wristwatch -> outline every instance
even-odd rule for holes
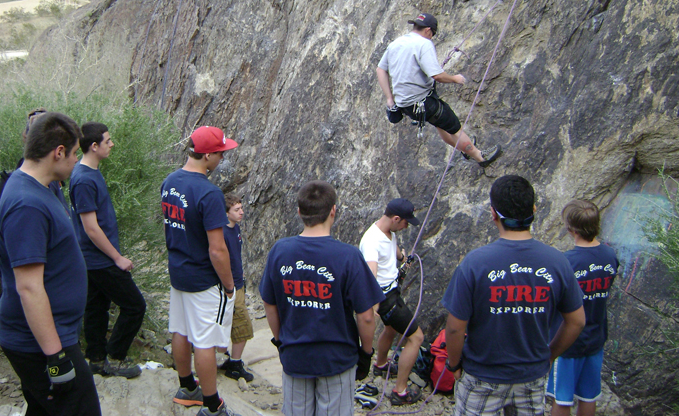
[[[462,361],[460,358],[460,360],[456,366],[452,367],[451,367],[449,362],[447,358],[446,362],[445,367],[446,365],[446,369],[452,373],[454,373],[462,368]]]

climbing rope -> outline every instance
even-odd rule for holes
[[[429,207],[426,215],[411,251],[410,256],[416,256],[419,262],[421,279],[418,302],[412,319],[397,344],[396,349],[398,350],[405,339],[405,335],[411,327],[419,312],[421,306],[424,278],[421,257],[414,252],[420,240],[436,200],[438,196],[447,172],[451,168],[453,159],[457,152],[457,147],[454,147],[439,181],[438,185]],[[487,67],[462,128],[466,127],[484,84],[497,53],[497,51],[505,35],[512,15],[518,0],[514,0]],[[432,392],[423,402],[419,409],[415,411],[405,412],[397,412],[391,411],[375,412],[383,400],[389,378],[392,358],[389,358],[387,365],[387,373],[385,378],[381,395],[379,400],[374,409],[367,413],[368,416],[374,416],[384,414],[411,414],[420,413],[436,391],[442,375],[448,370],[444,368]],[[499,0],[486,14],[481,21],[487,17],[494,7],[503,0]],[[480,21],[472,30],[472,33],[478,26]],[[471,34],[471,32],[465,39],[466,41]],[[444,64],[448,62],[445,59]]]

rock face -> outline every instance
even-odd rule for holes
[[[392,197],[407,197],[419,208],[417,214],[423,219],[451,151],[429,126],[421,140],[407,121],[392,127],[384,117],[384,100],[375,79],[375,68],[388,43],[409,30],[406,21],[422,10],[439,16],[439,33],[434,39],[440,59],[459,43],[495,2],[490,0],[434,2],[357,0],[175,1],[99,0],[74,13],[73,22],[51,30],[32,52],[27,73],[41,77],[39,62],[46,56],[62,64],[54,79],[77,70],[82,75],[62,82],[74,91],[86,93],[96,88],[127,88],[133,100],[158,107],[174,115],[187,136],[196,125],[218,125],[240,144],[212,177],[223,189],[245,195],[245,270],[254,289],[273,241],[299,232],[302,224],[296,218],[296,190],[306,181],[319,178],[335,184],[340,196],[334,236],[353,245]],[[670,173],[679,171],[679,76],[679,1],[591,0],[586,2],[518,1],[505,36],[465,130],[484,147],[498,142],[505,150],[504,156],[486,171],[456,155],[416,250],[422,258],[425,279],[419,321],[430,339],[444,324],[446,313],[438,303],[456,265],[468,251],[492,241],[498,234],[489,220],[489,188],[495,178],[512,173],[524,174],[534,185],[538,194],[535,236],[564,250],[570,243],[558,217],[564,204],[574,197],[592,200],[603,208],[610,206],[633,172],[652,173],[663,164]],[[657,355],[622,359],[607,349],[607,370],[625,383],[607,381],[633,414],[667,414],[679,397],[673,366],[645,365],[660,362]],[[465,74],[465,86],[440,85],[438,91],[464,121],[513,2],[500,4],[462,47],[467,56],[456,53],[445,71]],[[612,301],[611,312],[618,325],[645,328],[660,319],[668,333],[676,332],[676,321],[628,296],[625,305]],[[646,289],[649,299],[667,299],[667,280],[648,280]],[[643,349],[651,340],[628,333],[627,346]],[[409,251],[419,230],[410,228],[400,235]],[[648,310],[632,322],[626,312],[639,306]],[[417,282],[407,295],[410,303],[417,302]],[[651,379],[665,381],[652,390],[643,387]],[[677,349],[665,353],[676,361]]]

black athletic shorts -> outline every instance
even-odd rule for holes
[[[425,108],[425,121],[451,134],[455,134],[460,131],[461,127],[460,121],[449,105],[440,99],[435,91],[433,91],[425,100],[424,106]],[[418,118],[414,113],[414,105],[406,107],[400,109],[414,120],[418,120]]]
[[[384,325],[390,326],[400,334],[404,334],[408,325],[413,318],[413,314],[405,304],[400,294],[400,290],[396,288],[386,293],[386,301],[381,302],[378,309],[378,313],[383,321]],[[405,335],[408,337],[414,334],[418,327],[417,321],[415,319]]]

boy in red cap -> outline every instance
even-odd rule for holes
[[[222,229],[228,222],[224,197],[220,189],[207,179],[207,172],[215,169],[222,160],[224,151],[233,149],[239,145],[224,135],[219,128],[203,126],[194,131],[189,141],[189,156],[185,166],[170,174],[162,184],[161,191],[169,269],[171,284],[169,331],[173,334],[172,349],[180,383],[180,387],[173,401],[186,406],[203,405],[196,416],[225,415],[231,414],[217,392],[215,347],[229,347],[234,298],[234,285],[229,256]],[[191,350],[193,346],[195,367],[201,383],[199,387],[191,371]]]

